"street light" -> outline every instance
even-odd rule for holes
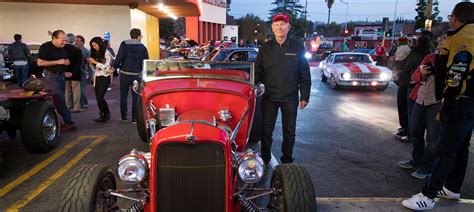
[[[347,25],[348,26],[347,24],[348,10],[349,3],[344,1],[345,0],[340,0],[340,2],[346,5],[346,9],[345,22],[344,37],[344,43],[348,42],[347,41],[347,37],[346,37],[347,35],[346,34],[348,33],[348,29]]]

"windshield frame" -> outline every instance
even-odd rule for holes
[[[213,79],[226,80],[240,82],[245,83],[251,85],[255,85],[255,70],[254,63],[250,62],[245,62],[241,61],[235,62],[206,61],[193,61],[189,60],[181,61],[159,60],[143,60],[143,67],[141,75],[142,80],[145,82],[173,79]],[[236,69],[228,69],[228,70],[239,71],[245,72],[245,73],[249,74],[248,80],[240,80],[233,77],[227,77],[224,75],[211,74],[209,75],[201,75],[197,76],[193,75],[184,75],[186,74],[181,75],[165,76],[148,76],[148,72],[147,68],[149,63],[181,63],[189,65],[189,64],[210,65],[208,66],[215,65],[248,65],[250,69],[250,72],[248,72]],[[200,70],[227,70],[220,68],[194,68]],[[158,65],[154,65],[155,68]]]
[[[361,63],[366,63],[370,64],[374,63],[374,62],[370,55],[365,53],[359,53],[357,54],[338,54],[334,55],[333,61],[332,62],[333,64],[350,63],[356,62]],[[340,62],[336,62],[336,57],[338,57],[339,56],[363,56],[367,58],[368,58],[368,62],[355,61],[351,62],[350,61]]]

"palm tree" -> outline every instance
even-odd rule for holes
[[[334,0],[324,0],[327,2],[328,10],[328,17],[327,28],[329,28],[330,20],[331,9],[334,2]]]

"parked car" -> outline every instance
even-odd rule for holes
[[[342,86],[349,87],[372,87],[381,90],[385,90],[392,78],[392,74],[391,70],[385,67],[375,65],[375,63],[369,55],[365,53],[344,53],[334,53],[328,56],[328,58],[320,63],[319,67],[321,71],[321,80],[324,82],[329,81],[330,86],[335,89]]]
[[[13,70],[13,62],[8,54],[8,50],[10,46],[13,41],[9,42],[2,42],[4,41],[0,42],[0,53],[3,54],[4,58],[4,67],[2,71],[0,65],[1,75],[3,80],[6,81],[16,82],[16,79]],[[37,77],[41,77],[42,75],[43,69],[37,66],[37,57],[41,44],[37,43],[26,43],[31,54],[31,58],[28,62],[29,66],[29,75],[34,75]]]
[[[230,61],[249,62],[255,62],[257,55],[258,51],[253,48],[238,47],[235,47],[231,48],[223,48],[217,49],[213,51],[208,55],[201,60],[206,61],[217,61],[226,62]]]
[[[28,151],[35,153],[43,153],[53,150],[59,142],[60,124],[58,113],[53,105],[51,96],[45,92],[39,91],[43,88],[36,89],[38,86],[43,87],[41,79],[29,79],[25,84],[24,89],[28,90],[28,92],[22,89],[9,89],[0,91],[0,133],[5,131],[11,139],[15,138],[18,130],[20,131],[22,141]],[[32,91],[31,87],[35,87],[36,91]]]
[[[333,48],[331,44],[323,43],[324,44],[320,44],[315,54],[312,54],[312,56],[314,59],[319,61],[322,60],[326,59],[327,56],[331,53],[332,49]]]
[[[134,91],[139,92],[137,129],[142,140],[150,143],[148,152],[133,150],[119,161],[116,172],[108,166],[94,165],[83,165],[70,180],[60,198],[59,211],[108,211],[112,210],[137,211],[256,211],[264,210],[289,211],[316,211],[316,201],[312,180],[304,167],[296,164],[281,164],[274,169],[269,187],[259,182],[263,179],[265,167],[262,159],[257,152],[247,145],[253,119],[256,97],[263,94],[264,86],[254,84],[254,69],[251,63],[241,63],[247,65],[249,72],[224,67],[228,63],[194,61],[164,61],[146,60],[142,76],[141,91],[138,91],[138,82],[134,83]],[[251,200],[263,195],[269,195],[272,208],[262,209]],[[134,204],[129,208],[118,208],[116,198],[134,199]],[[120,180],[130,189],[116,189],[115,172]],[[219,69],[211,68],[218,63]],[[233,67],[233,63],[229,63],[229,67]]]

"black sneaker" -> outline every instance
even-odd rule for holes
[[[131,121],[132,124],[137,124],[137,119],[132,119],[132,123]]]
[[[127,123],[128,119],[127,121],[127,118],[122,118],[121,121],[123,123]]]

